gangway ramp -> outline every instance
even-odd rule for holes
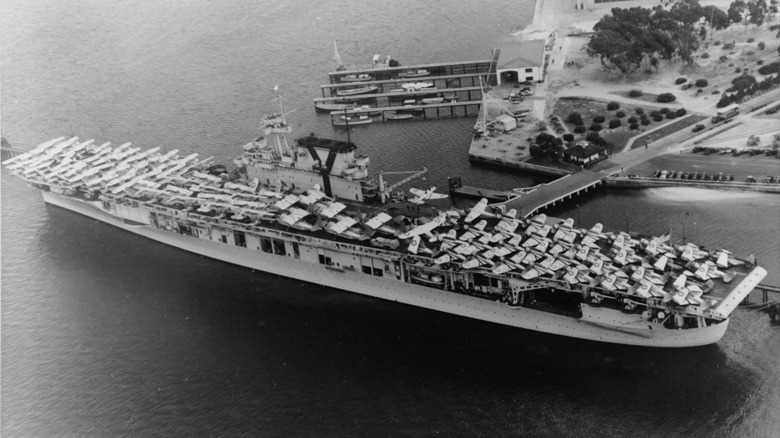
[[[504,205],[508,208],[515,208],[521,217],[529,217],[537,213],[540,209],[544,208],[586,192],[602,184],[607,175],[605,174],[588,170],[583,170],[573,174],[565,176],[547,184],[538,186],[534,191],[495,205]]]

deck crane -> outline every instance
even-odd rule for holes
[[[423,166],[423,169],[418,171],[408,171],[386,172],[380,172],[379,177],[379,189],[382,203],[386,202],[389,195],[394,189],[422,175],[429,170]],[[384,175],[400,175],[402,174],[408,174],[409,176],[392,185],[385,187],[384,179]]]
[[[340,56],[336,39],[333,43],[334,45],[334,59],[336,66],[336,71],[341,71],[346,69]],[[357,41],[353,41],[344,51],[346,51],[353,47],[357,45]]]

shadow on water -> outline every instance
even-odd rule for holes
[[[566,435],[580,427],[580,436],[616,436],[637,430],[677,433],[719,430],[762,382],[755,370],[729,358],[720,345],[676,350],[638,348],[571,339],[487,323],[365,297],[237,267],[159,244],[55,207],[48,207],[49,222],[40,235],[52,270],[93,277],[93,288],[59,290],[60,324],[75,333],[66,342],[94,344],[92,354],[100,358],[82,369],[111,388],[117,381],[106,378],[109,372],[131,388],[117,397],[138,410],[148,399],[148,389],[159,383],[168,389],[152,395],[152,401],[163,406],[188,397],[197,399],[185,414],[200,423],[196,416],[233,402],[237,413],[266,412],[252,425],[281,433],[314,429],[346,415],[370,420],[343,430],[359,434],[394,424],[446,429],[456,423],[477,435],[521,432]],[[156,359],[125,369],[121,359],[143,354]],[[212,416],[204,429],[217,428],[231,417],[224,413]],[[318,412],[319,416],[300,419],[300,412]],[[711,424],[700,424],[704,409]],[[439,411],[434,418],[424,410]],[[610,424],[601,428],[600,417]],[[532,410],[536,418],[525,417]]]

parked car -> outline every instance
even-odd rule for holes
[[[683,90],[687,90],[693,87],[693,84],[689,83],[685,83],[681,88]]]
[[[676,79],[675,84],[678,85],[685,83],[688,79],[685,77],[680,77]]]
[[[706,128],[705,127],[703,124],[698,124],[696,125],[695,125],[692,131],[694,132],[698,132]]]

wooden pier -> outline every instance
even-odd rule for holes
[[[343,79],[347,76],[365,74],[371,75],[375,80],[392,80],[392,79],[409,81],[422,80],[430,80],[430,78],[436,76],[481,75],[491,74],[495,79],[495,64],[497,60],[497,51],[494,51],[493,59],[481,60],[434,63],[404,66],[372,68],[371,65],[365,68],[337,71],[328,73],[330,83],[333,84],[343,83]],[[427,70],[431,74],[428,76],[410,77],[399,77],[399,74],[409,71],[416,71],[419,70]]]
[[[447,117],[476,116],[482,103],[483,87],[495,82],[495,68],[496,56],[492,59],[486,60],[436,63],[394,67],[386,67],[343,70],[329,73],[330,83],[321,86],[321,97],[313,99],[315,105],[347,103],[357,106],[348,112],[354,115],[371,115],[378,112],[381,117],[374,121],[385,121],[393,119],[386,116],[390,113],[411,113],[417,118],[425,119]],[[349,95],[338,95],[340,91],[358,88],[369,87],[376,89],[368,93]],[[422,103],[423,98],[444,97],[444,102],[426,104]],[[413,77],[403,77],[402,73],[422,71],[426,73]],[[405,84],[424,83],[428,86],[415,88],[404,88]],[[361,105],[369,105],[371,109],[360,109]],[[366,80],[355,80],[361,76]],[[414,104],[409,104],[409,100],[415,100]]]
[[[392,114],[405,113],[412,114],[414,119],[443,118],[466,117],[476,115],[479,109],[480,101],[465,101],[463,102],[447,102],[436,104],[409,105],[374,107],[367,109],[356,108],[348,111],[347,115],[366,115],[379,112],[380,114],[374,121],[387,121],[392,119],[387,116]],[[332,121],[337,120],[343,113],[339,111],[331,111]]]

